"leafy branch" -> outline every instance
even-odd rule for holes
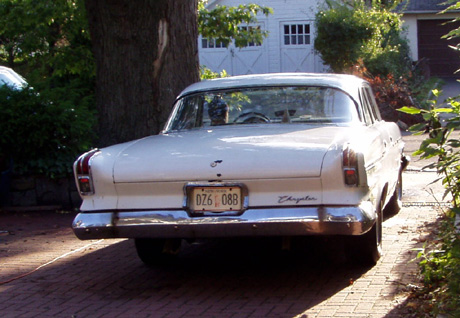
[[[266,7],[253,4],[240,5],[235,7],[218,6],[210,10],[206,8],[203,2],[199,2],[198,21],[199,32],[204,38],[213,39],[224,44],[226,47],[234,39],[235,46],[241,48],[246,46],[252,42],[257,44],[261,44],[264,38],[268,36],[268,32],[264,31],[257,27],[257,15],[261,14],[267,16],[273,13],[273,9]],[[241,25],[252,26],[250,27],[241,27]]]
[[[460,202],[460,142],[455,138],[451,138],[452,134],[460,125],[460,102],[451,98],[449,103],[452,107],[437,107],[437,100],[430,101],[431,104],[429,109],[421,109],[414,107],[403,107],[398,111],[414,115],[421,114],[426,122],[412,125],[409,130],[419,135],[424,133],[428,133],[428,138],[423,141],[414,155],[418,155],[423,159],[438,157],[437,161],[433,166],[439,174],[443,175],[443,183],[446,189],[445,196],[450,193],[453,199],[452,203],[456,209]],[[446,118],[446,124],[442,125],[440,114],[451,114],[450,118]],[[439,90],[432,90],[433,94],[437,98],[441,95]]]

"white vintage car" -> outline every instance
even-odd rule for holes
[[[289,237],[315,235],[342,236],[352,241],[355,256],[365,262],[375,263],[381,255],[383,209],[397,211],[401,205],[402,173],[409,161],[403,153],[404,146],[398,125],[382,120],[369,84],[361,79],[350,75],[285,73],[240,76],[204,81],[191,85],[180,94],[164,130],[160,134],[102,149],[96,149],[82,155],[74,164],[75,177],[82,200],[81,211],[73,221],[73,230],[79,239],[118,238],[133,238],[139,257],[147,264],[153,264],[179,248],[182,239],[267,236]]]

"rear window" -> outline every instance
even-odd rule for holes
[[[276,87],[248,88],[229,90],[204,92],[186,96],[177,101],[172,115],[166,127],[166,131],[193,129],[215,126],[221,126],[259,124],[298,124],[302,123],[329,124],[349,123],[358,120],[358,115],[356,105],[350,96],[338,89],[327,87],[295,87]]]

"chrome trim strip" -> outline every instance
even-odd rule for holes
[[[217,212],[215,216],[195,217],[190,217],[185,210],[159,211],[113,212],[101,212],[79,213],[74,220],[72,227],[77,237],[81,239],[120,238],[138,238],[142,237],[155,238],[201,238],[224,237],[263,236],[336,235],[359,235],[368,232],[375,221],[375,212],[370,202],[365,202],[359,206],[338,207],[305,207],[283,208],[248,209],[242,215],[230,216],[220,216]]]

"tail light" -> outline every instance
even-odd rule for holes
[[[358,158],[358,154],[351,148],[349,144],[344,146],[343,153],[343,159],[342,159],[344,179],[346,185],[351,186],[359,186],[359,173]]]
[[[79,191],[81,195],[94,195],[94,190],[91,171],[91,160],[93,156],[100,152],[96,149],[93,150],[88,152],[82,155],[78,158],[74,164],[74,170],[77,184]]]

